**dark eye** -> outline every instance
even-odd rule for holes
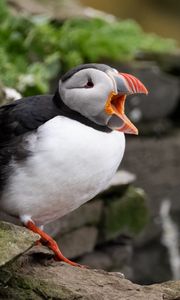
[[[88,80],[88,81],[84,87],[85,88],[92,88],[94,85],[92,81]]]

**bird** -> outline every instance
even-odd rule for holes
[[[25,97],[0,107],[0,210],[8,215],[20,220],[21,224],[34,232],[39,234],[42,242],[53,251],[56,259],[67,263],[73,266],[79,266],[79,264],[70,260],[63,255],[57,244],[43,229],[45,225],[69,213],[93,198],[107,187],[118,168],[124,155],[125,145],[125,133],[132,134],[138,134],[138,130],[125,114],[125,103],[127,95],[138,94],[147,94],[148,92],[142,82],[132,75],[120,72],[110,66],[104,64],[91,63],[79,65],[73,68],[60,77],[54,95],[38,95]]]

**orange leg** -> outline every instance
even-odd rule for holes
[[[84,267],[85,267],[66,258],[61,252],[56,242],[47,234],[42,230],[35,225],[32,221],[28,221],[25,225],[27,228],[40,235],[41,237],[41,241],[45,243],[49,249],[51,249],[54,253],[57,260],[63,261],[73,266]]]

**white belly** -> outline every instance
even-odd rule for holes
[[[106,187],[116,171],[120,163],[124,153],[125,143],[124,134],[116,131],[109,133],[98,131],[84,125],[78,122],[64,117],[58,116],[41,126],[36,133],[29,136],[30,143],[29,145],[32,155],[23,163],[12,163],[15,168],[10,178],[6,189],[1,200],[3,210],[13,215],[18,216],[28,215],[38,224],[44,224],[49,222],[66,214],[75,209],[85,202],[91,199],[98,193]]]

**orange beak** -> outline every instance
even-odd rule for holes
[[[146,88],[142,83],[142,82],[135,77],[129,74],[123,73],[111,73],[110,75],[115,81],[117,89],[117,91],[115,92],[111,92],[106,102],[105,109],[106,113],[110,115],[114,115],[113,114],[117,116],[123,121],[123,125],[119,128],[117,130],[125,133],[134,134],[138,135],[138,130],[135,126],[128,118],[125,114],[124,109],[126,97],[127,95],[136,94],[148,94],[148,92]]]

